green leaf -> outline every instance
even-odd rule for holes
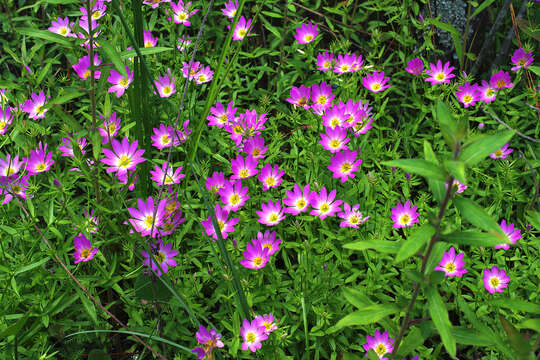
[[[154,299],[161,301],[166,301],[170,299],[171,295],[166,287],[159,281],[154,281],[149,277],[145,275],[140,275],[137,279],[135,283],[135,296],[142,300],[150,301]]]
[[[16,270],[15,269],[14,275],[18,275],[25,272],[33,269],[47,262],[50,258],[48,256],[36,262],[22,267]]]
[[[424,339],[421,332],[419,328],[413,327],[408,333],[408,335],[404,338],[400,347],[399,346],[398,355],[401,356],[407,356],[412,352],[417,349],[424,343]]]
[[[463,184],[466,184],[465,163],[460,161],[446,160],[443,163],[445,168],[452,176],[454,178]]]
[[[508,337],[510,344],[514,351],[518,354],[519,358],[517,359],[524,359],[528,354],[530,350],[530,346],[526,339],[519,332],[512,324],[501,315],[498,315],[502,326]]]
[[[530,224],[540,231],[540,212],[533,210],[531,210],[527,212],[527,213],[526,219],[528,220]]]
[[[98,320],[96,312],[94,305],[89,299],[86,294],[81,291],[78,291],[79,296],[82,303],[88,314],[96,326],[98,324]]]
[[[359,310],[354,312],[347,315],[339,321],[336,325],[336,327],[341,327],[359,325],[365,325],[377,322],[383,318],[387,316],[395,313],[399,311],[399,309],[397,306],[388,304],[374,304],[365,307]]]
[[[522,300],[518,299],[503,298],[501,299],[497,299],[489,301],[492,305],[510,309],[515,310],[536,314],[540,314],[540,305]]]
[[[540,66],[529,66],[528,69],[529,70],[536,74],[536,75],[540,77]]]
[[[150,47],[148,48],[140,48],[141,55],[150,55],[172,50],[175,48],[167,47]],[[127,59],[132,58],[138,56],[136,52],[136,50],[127,50],[120,53],[121,60],[122,59]],[[101,44],[101,39],[100,42]]]
[[[464,145],[462,152],[458,155],[458,160],[465,162],[466,165],[471,166],[476,164],[500,148],[508,142],[514,134],[514,131],[507,130],[499,132],[491,136],[486,136]]]
[[[418,252],[429,240],[435,233],[435,228],[429,224],[425,224],[419,228],[414,231],[405,242],[403,242],[397,254],[395,260],[395,264],[409,258]]]
[[[447,105],[441,100],[437,99],[433,111],[434,117],[438,123],[440,127],[442,135],[450,149],[454,150],[456,146],[458,141],[457,136],[458,131],[457,127],[457,123],[453,117],[451,112]]]
[[[540,318],[535,318],[533,319],[528,319],[520,323],[517,327],[521,329],[531,329],[535,331],[540,334]]]
[[[99,43],[101,47],[106,54],[109,59],[113,63],[115,68],[122,76],[127,77],[127,74],[124,63],[123,63],[120,55],[112,44],[105,40],[99,39]]]
[[[449,320],[447,310],[437,289],[431,286],[426,289],[426,294],[428,302],[428,310],[434,324],[438,331],[445,348],[452,358],[455,358],[456,354],[456,341],[452,333],[452,326]]]
[[[386,161],[382,164],[388,166],[398,167],[408,172],[414,173],[430,179],[445,181],[446,175],[443,169],[439,166],[431,162],[425,160],[419,159],[399,159],[397,160]]]
[[[456,343],[460,344],[476,346],[491,346],[495,345],[495,340],[491,337],[487,336],[472,329],[468,329],[463,327],[452,327],[452,335],[456,338]]]
[[[459,211],[462,218],[465,219],[472,224],[484,230],[493,235],[500,236],[501,243],[509,243],[508,237],[504,233],[500,227],[484,209],[471,200],[463,197],[456,197],[453,201]]]
[[[433,247],[433,249],[428,260],[426,264],[424,275],[427,275],[431,273],[440,261],[443,255],[443,254],[447,247],[447,244],[443,242],[437,242]]]
[[[463,245],[477,246],[492,247],[506,242],[501,240],[500,236],[489,233],[480,232],[474,231],[457,231],[451,233],[442,235],[442,239],[447,242],[452,244]]]
[[[30,311],[32,310],[32,306],[16,323],[10,326],[3,330],[0,334],[0,339],[4,339],[10,336],[18,334],[19,332],[25,324],[29,317]]]
[[[357,308],[363,308],[373,303],[372,302],[363,292],[362,292],[356,289],[348,288],[343,289],[343,294],[346,300],[350,303]]]
[[[461,40],[461,34],[456,28],[449,24],[444,23],[432,18],[428,18],[425,22],[428,24],[430,23],[436,26],[441,29],[449,32],[452,38],[457,55],[460,63],[460,67],[463,68],[463,52]]]
[[[386,253],[390,254],[395,253],[399,250],[400,246],[399,242],[392,241],[378,240],[370,240],[368,241],[361,241],[347,244],[343,245],[344,248],[354,250],[360,250],[373,249],[382,253]]]
[[[445,182],[443,181],[434,180],[430,178],[426,178],[430,190],[433,194],[436,201],[440,204],[443,200],[445,196]],[[424,154],[425,160],[437,165],[439,165],[438,161],[430,143],[426,140],[424,140]]]
[[[75,90],[69,90],[62,95],[54,99],[46,105],[48,109],[54,105],[58,105],[66,103],[87,93]]]
[[[62,36],[58,34],[53,33],[49,31],[30,28],[19,28],[14,30],[21,34],[39,38],[50,41],[55,42],[61,45],[71,47],[73,43],[70,38]]]
[[[478,15],[478,14],[494,2],[494,0],[485,0],[481,5],[477,7],[470,17],[469,19],[471,19]]]
[[[11,235],[16,235],[17,233],[18,232],[14,229],[6,225],[0,225],[0,229],[1,229],[7,233]]]

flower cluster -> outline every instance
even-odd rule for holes
[[[247,319],[243,319],[242,326],[240,332],[243,342],[241,346],[242,350],[247,351],[255,352],[262,347],[262,342],[268,339],[268,337],[273,331],[277,329],[277,325],[273,315],[271,314],[266,314],[264,315],[257,315],[251,322]]]
[[[336,55],[327,51],[323,53],[318,53],[316,60],[317,69],[323,71],[332,71],[337,74],[352,73],[361,70],[364,62],[361,54],[357,56],[355,53],[338,54]]]
[[[212,80],[213,76],[213,72],[209,66],[202,66],[200,62],[195,62],[190,65],[189,63],[183,62],[182,73],[184,78],[186,78],[191,81],[195,81],[196,84],[201,84],[206,83]]]
[[[246,268],[251,269],[259,269],[264,268],[269,260],[271,255],[275,254],[280,248],[281,240],[276,238],[276,233],[266,230],[264,234],[260,232],[257,233],[257,237],[247,244],[246,249],[243,253],[244,259],[240,261],[240,264]]]

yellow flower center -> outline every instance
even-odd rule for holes
[[[250,173],[248,169],[242,169],[239,174],[240,177],[243,178],[244,178],[248,177]]]
[[[12,188],[12,192],[16,194],[20,193],[21,192],[21,188],[20,186],[16,184],[17,185],[13,185]]]
[[[327,97],[323,95],[322,95],[318,97],[317,102],[317,103],[321,105],[325,105],[327,102]]]
[[[131,163],[131,159],[126,155],[122,155],[119,160],[118,165],[118,167],[128,167]]]
[[[331,121],[331,126],[334,128],[339,125],[340,125],[340,120],[336,117],[334,117]]]
[[[306,203],[307,202],[303,199],[301,199],[297,201],[296,206],[299,209],[303,209],[305,207]]]
[[[84,259],[85,259],[89,257],[91,253],[89,249],[85,248],[80,252],[80,257]]]
[[[347,72],[349,70],[349,66],[347,65],[342,65],[341,67],[341,71],[343,72]]]
[[[329,68],[331,64],[329,61],[324,61],[323,63],[323,67],[325,68]]]
[[[254,148],[252,152],[252,156],[256,157],[260,155],[261,151],[259,148]]]
[[[403,214],[401,217],[400,222],[401,224],[405,224],[405,225],[409,223],[410,219],[410,216],[407,214]]]
[[[452,262],[448,263],[445,267],[445,271],[448,273],[452,273],[456,271],[456,265]]]
[[[261,265],[263,261],[261,257],[255,257],[253,260],[253,264],[256,266],[260,266]]]
[[[326,203],[324,203],[320,208],[320,212],[323,213],[325,213],[329,211],[330,210],[330,206]]]
[[[472,101],[472,96],[470,95],[465,95],[463,98],[463,102],[466,103],[468,103]]]
[[[120,86],[125,87],[129,86],[128,85],[128,79],[126,78],[122,78],[120,81]]]
[[[169,136],[167,135],[163,135],[161,139],[162,144],[166,145],[170,143],[171,140]]]
[[[153,43],[151,41],[147,41],[146,43],[145,41],[145,48],[153,47]]]
[[[519,66],[524,66],[526,64],[526,60],[523,58],[519,60],[518,63]]]
[[[116,130],[116,126],[113,122],[113,124],[109,124],[108,127],[109,134],[112,135]]]
[[[383,355],[387,353],[387,350],[384,344],[378,344],[375,349],[374,349],[378,356],[379,354],[379,356]]]
[[[272,326],[272,323],[268,322],[264,322],[263,325],[264,323],[265,328],[267,331],[271,330]]]
[[[85,72],[84,73],[82,77],[83,79],[87,79],[91,74],[92,73],[88,70]]]
[[[153,220],[153,216],[149,215],[145,217],[144,224],[147,229],[150,229],[152,226]]]
[[[36,171],[40,172],[45,170],[46,168],[46,164],[42,163],[41,163],[37,165],[35,169],[36,169]]]
[[[489,280],[490,285],[494,288],[496,288],[500,285],[500,281],[499,278],[495,277],[491,277]]]
[[[168,94],[171,93],[172,90],[170,86],[165,86],[162,91],[163,91],[164,94]]]
[[[42,115],[45,110],[42,105],[38,105],[35,109],[35,111],[38,115]]]
[[[196,71],[193,69],[192,68],[189,72],[189,74],[193,76],[194,74],[195,76]]]
[[[101,12],[98,10],[97,10],[92,13],[92,17],[93,19],[97,19],[101,16]]]
[[[245,29],[240,29],[238,32],[238,36],[241,38],[245,37],[245,36],[247,32]]]
[[[332,141],[331,139],[330,146],[335,149],[336,148],[337,148],[341,145],[341,141],[336,139],[333,139]]]
[[[265,182],[268,186],[272,186],[275,185],[275,181],[276,182],[274,177],[270,176],[265,180]]]
[[[494,91],[491,89],[487,89],[486,94],[487,97],[490,97],[494,95]]]
[[[187,14],[184,12],[179,13],[177,16],[177,18],[179,21],[183,21],[187,19]]]
[[[301,97],[298,101],[298,105],[303,105],[307,104],[307,99],[305,97]]]
[[[233,205],[235,205],[239,203],[240,199],[240,198],[237,194],[233,194],[230,198],[230,203]]]
[[[198,77],[198,81],[200,82],[204,82],[206,81],[206,77],[205,75],[201,75]]]
[[[241,126],[240,125],[236,125],[233,129],[234,134],[239,135],[243,133],[243,130]]]
[[[439,81],[443,81],[445,78],[446,77],[444,73],[438,73],[435,77],[436,80]]]
[[[165,232],[169,232],[173,230],[174,224],[172,222],[168,222],[163,225],[163,229]]]
[[[165,178],[164,184],[168,184],[167,185],[174,183],[174,179],[169,175],[166,175]]]
[[[359,218],[356,216],[354,215],[349,218],[349,223],[353,224],[357,224],[359,222]]]
[[[60,34],[65,36],[68,32],[67,28],[63,27],[62,28],[61,27],[59,31],[60,33]]]
[[[496,84],[497,84],[497,87],[504,87],[506,84],[504,80],[498,80]]]
[[[309,42],[313,40],[313,35],[309,34],[310,35],[306,35],[304,38],[304,41],[307,42]]]
[[[3,121],[1,122],[0,123],[0,131],[4,129],[6,127],[7,123],[8,122]]]
[[[156,258],[158,262],[159,264],[160,262],[160,264],[164,262],[166,258],[166,255],[162,252],[160,250],[156,256]]]
[[[6,176],[8,176],[16,173],[15,169],[11,168],[9,168],[9,170],[5,173],[7,173]]]
[[[269,217],[269,221],[274,222],[278,220],[278,215],[276,213],[272,213]]]
[[[219,220],[218,221],[218,225],[220,229],[220,231],[223,231],[225,227],[225,223],[223,221]]]
[[[253,332],[249,332],[246,336],[246,342],[250,342],[251,343],[256,341],[256,336]],[[255,259],[254,262],[255,264]]]
[[[170,214],[176,211],[177,207],[176,202],[172,201],[173,202],[168,203],[165,208],[168,214]]]
[[[351,164],[346,162],[342,164],[340,169],[342,173],[346,173],[350,172],[352,168]]]
[[[223,124],[228,122],[228,118],[226,113],[222,114],[219,118],[220,122],[221,123]]]
[[[499,149],[495,151],[495,155],[498,157],[502,156],[503,153],[501,149]]]
[[[265,248],[269,250],[269,253],[272,249],[272,244],[270,243],[265,243],[262,248],[265,249]]]
[[[381,89],[381,84],[376,82],[377,83],[373,83],[371,86],[371,87],[373,91],[377,91]]]

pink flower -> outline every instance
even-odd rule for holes
[[[0,157],[0,177],[6,177],[18,174],[21,168],[25,167],[27,159],[23,157],[20,162],[17,154],[13,159],[9,153],[8,153],[5,160]]]
[[[234,182],[226,182],[225,186],[218,191],[222,201],[225,205],[224,210],[236,212],[239,208],[243,206],[250,197],[247,193],[248,191],[248,187],[242,187],[241,179]]]
[[[211,66],[205,66],[207,67],[203,67],[194,75],[194,79],[196,83],[197,84],[201,84],[206,83],[212,80],[213,76],[213,72],[210,67]]]
[[[503,219],[500,224],[500,226],[502,230],[506,235],[508,239],[508,241],[515,245],[516,241],[522,238],[521,231],[520,229],[515,228],[513,223],[511,224],[507,224],[505,219]],[[502,249],[507,250],[511,247],[510,246],[508,243],[507,243],[496,245],[493,247],[496,249]]]
[[[285,209],[285,213],[289,213],[293,215],[297,215],[302,212],[306,211],[310,204],[310,186],[308,183],[302,190],[298,184],[295,184],[293,190],[294,191],[286,190],[286,198],[282,200],[284,204],[289,206]]]
[[[325,53],[319,53],[317,57],[317,63],[316,61],[317,68],[318,70],[325,71],[333,70],[335,59],[334,54],[327,51],[323,52]]]
[[[400,228],[413,226],[413,224],[419,222],[418,218],[419,214],[416,210],[417,210],[417,206],[411,206],[411,202],[408,200],[402,205],[399,201],[394,209],[392,207],[392,220],[394,221],[393,228]]]
[[[257,270],[265,267],[269,259],[269,252],[267,248],[263,248],[261,244],[257,241],[252,241],[254,242],[246,244],[246,251],[243,252],[244,259],[240,260],[240,264],[246,268],[251,269]]]
[[[150,30],[144,30],[143,33],[143,40],[144,46],[145,48],[154,47],[157,45],[158,38],[157,37],[153,37]]]
[[[502,70],[499,71],[491,76],[490,81],[491,86],[497,89],[510,88],[514,86],[514,85],[511,81],[509,73]]]
[[[72,65],[73,68],[78,75],[83,81],[88,79],[91,75],[90,66],[90,56],[85,56],[80,58],[77,64]],[[93,66],[98,67],[101,63],[101,59],[99,59],[98,54],[94,54]],[[96,70],[94,73],[94,78],[99,80],[101,72]]]
[[[13,118],[10,107],[6,107],[5,111],[0,105],[0,135],[4,135],[6,133],[9,126],[12,122]]]
[[[170,145],[176,146],[180,145],[181,141],[180,141],[182,136],[181,132],[177,129],[175,133],[173,126],[170,125],[166,127],[164,124],[160,124],[160,128],[153,128],[154,135],[150,136],[153,141],[152,145],[160,150],[172,146]]]
[[[490,154],[490,157],[494,159],[503,159],[507,158],[507,156],[513,152],[513,148],[509,148],[509,143],[506,143],[503,147],[495,151],[494,153]]]
[[[211,192],[216,193],[221,189],[222,189],[226,186],[228,182],[225,178],[223,172],[217,172],[215,170],[211,177],[208,177],[205,183],[206,188]]]
[[[54,163],[52,159],[51,161],[52,156],[52,152],[47,153],[47,143],[44,147],[40,141],[38,149],[34,150],[31,150],[29,158],[27,162],[26,169],[29,175],[35,175],[49,170]]]
[[[424,66],[423,61],[419,58],[415,58],[411,60],[410,60],[405,70],[411,74],[416,76],[421,74],[424,70]]]
[[[226,110],[223,103],[217,102],[215,107],[210,108],[211,115],[208,115],[207,118],[210,126],[215,125],[219,128],[223,128],[227,124],[228,124],[234,120],[237,109],[232,106],[234,106],[233,102],[229,102]]]
[[[386,85],[389,79],[384,77],[385,75],[383,70],[380,74],[376,71],[369,75],[368,75],[362,79],[363,86],[369,90],[376,93],[384,90],[390,86],[391,85]]]
[[[264,224],[268,226],[274,226],[278,224],[285,218],[284,211],[281,207],[281,203],[278,199],[275,203],[269,200],[267,204],[262,203],[262,211],[256,211],[256,213],[259,217],[258,222]]]
[[[231,159],[231,167],[233,174],[230,179],[243,179],[251,177],[257,174],[258,170],[256,168],[259,162],[249,154],[245,159],[241,155],[237,155],[236,159]]]
[[[454,68],[449,65],[449,61],[445,63],[443,68],[441,61],[437,60],[437,65],[430,64],[430,69],[424,71],[431,76],[424,80],[432,83],[432,85],[446,83],[444,84],[449,84],[451,78],[455,77],[455,75],[451,73]]]
[[[455,250],[452,246],[448,252],[445,251],[439,265],[434,268],[434,270],[443,271],[445,272],[445,277],[461,277],[468,271],[464,268],[465,262],[462,260],[465,254],[461,253],[456,256]]]
[[[278,187],[282,181],[282,176],[286,173],[283,170],[279,171],[279,166],[277,165],[272,166],[271,164],[267,163],[261,170],[258,176],[259,181],[263,182],[263,192],[271,188]]]
[[[265,139],[261,136],[256,136],[247,140],[244,145],[242,151],[256,159],[264,158],[265,154],[268,148],[265,144]]]
[[[234,232],[234,227],[238,222],[240,218],[233,218],[228,220],[229,211],[221,208],[219,204],[216,204],[214,211],[215,211],[218,226],[221,231],[221,235],[223,239],[227,239],[228,233]],[[210,215],[207,220],[201,221],[207,235],[212,237],[217,240],[217,237]]]
[[[348,53],[343,55],[339,53],[336,62],[333,69],[334,73],[340,74],[352,72],[355,72],[361,69],[363,64],[363,59],[361,55],[357,56],[356,54],[350,54]]]
[[[59,146],[58,149],[62,152],[61,156],[68,157],[75,157],[75,153],[74,155],[72,140],[68,137],[64,137],[63,136],[62,141],[64,145]],[[87,144],[87,140],[83,137],[83,138],[77,140],[77,145],[79,148],[82,154],[83,154],[87,151],[84,150]]]
[[[58,17],[56,21],[54,19],[51,24],[51,26],[47,29],[50,31],[59,35],[67,37],[74,37],[74,33],[73,35],[72,30],[74,23],[69,21],[69,18],[67,17],[64,18]]]
[[[192,9],[192,2],[190,1],[185,4],[182,0],[180,0],[176,3],[172,2],[170,4],[172,8],[173,12],[173,16],[172,18],[175,23],[179,23],[187,26],[191,25],[189,18],[199,11],[196,9]],[[170,22],[171,17],[167,18]]]
[[[246,21],[246,17],[245,19],[244,16],[241,16],[237,23],[233,33],[233,35],[232,39],[235,41],[239,41],[244,39],[249,33],[251,26],[251,19],[250,19]]]
[[[262,347],[261,342],[267,339],[268,337],[265,332],[266,329],[265,326],[259,326],[257,321],[253,320],[251,323],[247,319],[243,319],[243,323],[241,328],[240,333],[243,339],[242,348],[245,351],[249,349],[251,352],[255,352]]]
[[[328,195],[326,188],[322,187],[320,194],[317,194],[314,190],[310,195],[310,203],[313,209],[310,212],[311,215],[320,216],[318,217],[323,221],[326,217],[333,216],[342,209],[338,206],[344,201],[340,200],[334,200],[337,192],[336,190],[332,190]]]
[[[239,5],[237,0],[228,0],[230,1],[224,5],[226,6],[222,9],[221,10],[224,14],[226,16],[231,19],[233,19],[236,14],[237,10]]]
[[[335,95],[333,95],[331,91],[333,89],[323,81],[320,85],[314,83],[311,87],[312,100],[313,104],[311,107],[316,113],[321,114],[328,108],[332,105],[332,101]]]
[[[75,259],[74,263],[85,262],[91,260],[98,251],[97,247],[92,249],[90,240],[88,240],[84,234],[81,233],[74,237],[74,245],[75,251],[73,255]]]
[[[114,112],[110,115],[109,119],[104,121],[101,127],[98,127],[98,130],[102,139],[102,145],[106,144],[117,135],[119,130],[121,127],[120,125],[121,119],[116,117],[116,112]]]
[[[114,69],[111,69],[109,77],[106,80],[114,86],[109,87],[108,93],[115,92],[117,97],[118,98],[123,95],[125,91],[129,86],[133,80],[134,73],[130,72],[128,66],[125,67],[127,77],[122,76],[121,74]]]
[[[144,0],[143,3],[143,4],[152,5],[150,6],[154,9],[158,7],[161,3],[169,2],[172,0]]]
[[[463,193],[467,188],[467,186],[459,182],[458,180],[454,179],[452,186],[455,190],[455,193]],[[445,188],[448,189],[448,185],[449,184],[445,183]]]
[[[301,26],[296,29],[296,33],[294,36],[298,43],[300,44],[304,44],[311,43],[315,38],[318,34],[317,26],[315,23],[315,25],[310,22],[309,24],[301,24]]]
[[[358,225],[363,223],[369,219],[369,216],[363,217],[362,213],[358,210],[360,206],[358,203],[351,208],[349,204],[345,202],[344,205],[344,211],[338,214],[338,217],[345,220],[340,223],[340,227],[352,227],[358,229]]]
[[[101,161],[110,167],[106,168],[108,173],[116,172],[120,175],[125,175],[128,170],[133,171],[136,169],[137,164],[144,162],[145,160],[142,156],[146,150],[142,149],[137,149],[138,144],[137,140],[130,144],[126,136],[121,143],[117,139],[112,139],[111,143],[112,145],[112,150],[104,148],[102,150],[105,156]]]
[[[157,212],[155,206],[153,197],[148,197],[146,202],[141,199],[137,199],[137,204],[138,208],[127,208],[132,217],[129,221],[135,231],[141,233],[141,236],[145,236],[150,235],[155,238],[158,234],[158,227],[163,224],[167,199],[161,199],[157,206]],[[154,217],[154,211],[156,211],[155,218]]]
[[[483,279],[484,285],[486,289],[490,294],[494,294],[496,292],[502,293],[504,289],[508,286],[508,282],[510,281],[510,277],[507,275],[505,270],[501,269],[494,265],[491,269],[484,269]]]
[[[366,352],[366,358],[368,355],[369,350],[373,350],[376,353],[380,360],[388,360],[388,357],[382,357],[386,354],[392,353],[393,349],[394,339],[390,338],[388,332],[380,333],[379,330],[375,330],[374,337],[368,336],[366,338],[367,343],[362,345]]]
[[[310,106],[308,103],[311,96],[311,89],[303,85],[299,87],[292,87],[290,91],[290,97],[285,100],[292,104],[296,107],[302,107],[309,110]]]
[[[155,84],[158,90],[160,98],[161,97],[169,97],[176,92],[175,83],[175,79],[172,75],[170,69],[168,69],[168,71],[166,75],[162,76],[158,76],[158,80],[154,81]]]
[[[199,330],[196,334],[196,337],[198,344],[202,345],[191,350],[197,355],[199,360],[205,358],[203,357],[208,356],[208,360],[212,358],[212,352],[215,347],[222,348],[225,346],[221,340],[222,334],[218,334],[216,329],[212,329],[209,331],[203,326],[199,324]]]
[[[277,329],[277,325],[274,321],[274,316],[271,314],[267,314],[263,315],[257,315],[254,320],[257,324],[259,326],[264,326],[265,328],[265,334],[269,335],[271,333],[275,330]],[[278,321],[275,322],[279,322],[279,319]]]
[[[38,94],[32,93],[31,96],[32,100],[29,99],[25,101],[21,108],[25,112],[29,114],[29,118],[35,120],[43,118],[48,110],[49,109],[44,107],[46,104],[46,100],[45,95],[43,91]]]
[[[515,72],[521,68],[527,68],[531,65],[534,60],[532,54],[532,52],[525,53],[524,49],[522,48],[518,48],[513,54],[511,58],[512,63],[517,66],[512,67],[512,71],[514,71]]]
[[[339,127],[335,127],[334,129],[330,128],[326,128],[326,133],[320,134],[321,138],[319,142],[324,148],[332,153],[336,153],[343,149],[349,149],[346,145],[350,140],[347,136],[347,130]]]
[[[487,81],[483,80],[482,81],[482,86],[479,86],[477,89],[480,95],[480,100],[485,102],[486,104],[495,100],[497,95],[496,90],[493,86],[490,85]]]
[[[155,252],[153,257],[145,251],[142,251],[141,254],[144,257],[143,264],[147,266],[151,266],[158,276],[162,276],[162,273],[167,273],[170,267],[176,267],[177,263],[175,259],[173,259],[179,252],[172,249],[172,243],[165,243],[160,239],[158,239],[156,245],[152,246]],[[158,263],[158,264],[155,263],[154,256]]]
[[[335,103],[331,108],[327,109],[322,116],[322,122],[325,127],[333,129],[337,127],[341,127],[343,128],[348,127],[349,123],[347,121],[349,117],[345,110],[344,106],[341,106]],[[342,104],[344,103],[339,103]]]
[[[481,96],[478,90],[478,85],[474,84],[471,86],[469,82],[465,82],[465,83],[462,87],[461,85],[456,93],[456,96],[461,103],[463,103],[465,108],[472,106],[476,104],[476,102],[480,100]]]
[[[166,161],[162,164],[161,168],[156,165],[153,170],[149,171],[152,176],[151,179],[158,184],[158,186],[178,184],[185,175],[181,174],[182,166],[178,167],[175,171],[171,165],[168,165]]]
[[[354,172],[356,172],[363,160],[356,160],[357,151],[352,152],[348,149],[346,149],[342,152],[338,152],[334,157],[330,157],[330,166],[327,168],[333,172],[332,176],[335,178],[340,178],[342,183],[347,181],[350,178],[355,178]]]
[[[282,241],[281,239],[276,239],[276,232],[269,233],[271,232],[267,229],[264,234],[260,232],[257,233],[257,238],[252,240],[253,243],[257,242],[261,245],[263,249],[268,249],[268,256],[275,254],[280,249],[280,245]]]

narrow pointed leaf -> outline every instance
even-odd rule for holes
[[[426,178],[429,187],[436,201],[440,204],[445,196],[445,185],[444,181],[434,180],[430,178]],[[424,142],[424,154],[425,160],[437,165],[440,165],[430,143],[426,139]]]
[[[435,233],[435,229],[431,224],[426,224],[421,227],[411,234],[407,240],[403,242],[396,256],[395,263],[397,263],[409,258],[418,252],[429,240]]]
[[[139,48],[141,55],[150,55],[173,50],[175,49],[171,47],[150,47],[148,48]],[[131,49],[122,52],[119,54],[121,59],[127,59],[132,58],[138,56],[138,55],[136,51]]]
[[[528,319],[520,323],[517,327],[521,329],[531,329],[535,331],[540,334],[540,318],[535,318],[533,319]]]
[[[400,243],[399,242],[380,240],[370,240],[368,241],[361,241],[347,244],[343,245],[344,248],[354,250],[360,250],[373,249],[382,253],[386,253],[390,254],[393,253],[397,253],[400,247]]]
[[[461,217],[469,222],[474,225],[488,232],[501,237],[501,243],[508,242],[507,237],[504,233],[500,227],[492,217],[481,207],[471,200],[466,198],[458,197],[453,200],[460,213]]]
[[[486,136],[474,141],[471,143],[466,145],[458,156],[458,160],[463,161],[466,165],[471,166],[476,164],[500,148],[508,142],[515,132],[509,130],[499,132],[491,136]]]
[[[408,331],[408,335],[404,338],[399,348],[398,353],[400,357],[408,355],[419,347],[423,344],[425,340],[422,335],[422,333],[419,328],[414,327]]]
[[[498,315],[502,326],[508,337],[511,346],[519,357],[518,359],[525,359],[529,352],[530,348],[529,344],[522,334],[520,334],[518,330],[507,320],[501,315]]]
[[[445,181],[446,177],[445,171],[439,166],[431,162],[425,160],[419,159],[397,159],[399,160],[394,160],[383,162],[383,164],[389,166],[398,167],[408,172],[414,173],[429,179],[437,180],[441,181]]]
[[[540,304],[528,302],[527,301],[518,299],[503,298],[501,299],[497,299],[489,301],[492,305],[509,309],[530,313],[536,314],[540,314]]]
[[[47,30],[42,30],[30,28],[20,28],[14,30],[21,34],[39,38],[60,44],[61,45],[71,47],[74,43],[68,38],[51,32]]]
[[[397,306],[388,304],[374,304],[365,307],[346,316],[337,323],[335,327],[341,327],[359,325],[364,325],[374,323],[380,320],[386,316],[393,314],[399,311],[399,309]]]
[[[508,239],[501,239],[501,237],[495,234],[476,231],[458,231],[448,234],[442,235],[442,239],[447,242],[451,244],[464,245],[476,246],[493,247],[493,246],[505,243],[509,243]]]
[[[442,134],[445,141],[450,148],[450,149],[454,150],[456,146],[457,142],[457,123],[451,114],[450,110],[446,104],[440,100],[437,100],[435,105],[432,110],[434,118],[438,123]]]
[[[466,184],[465,163],[460,161],[447,160],[443,162],[445,168],[452,176],[454,178],[463,184]]]
[[[119,53],[112,44],[105,40],[100,39],[99,42],[101,48],[105,53],[109,59],[113,64],[115,68],[122,76],[127,77],[125,66],[123,62]]]
[[[430,316],[438,331],[445,348],[452,358],[455,358],[456,354],[456,341],[452,333],[452,326],[448,317],[448,312],[438,291],[435,287],[428,287],[426,290],[426,294],[428,301],[428,308]]]
[[[491,346],[495,345],[495,339],[472,329],[468,329],[463,327],[452,327],[452,334],[456,340],[456,343],[460,344],[476,346]]]
[[[358,290],[350,288],[346,288],[343,290],[343,294],[346,300],[350,303],[357,308],[363,308],[373,303],[372,302],[364,293],[363,293]]]

